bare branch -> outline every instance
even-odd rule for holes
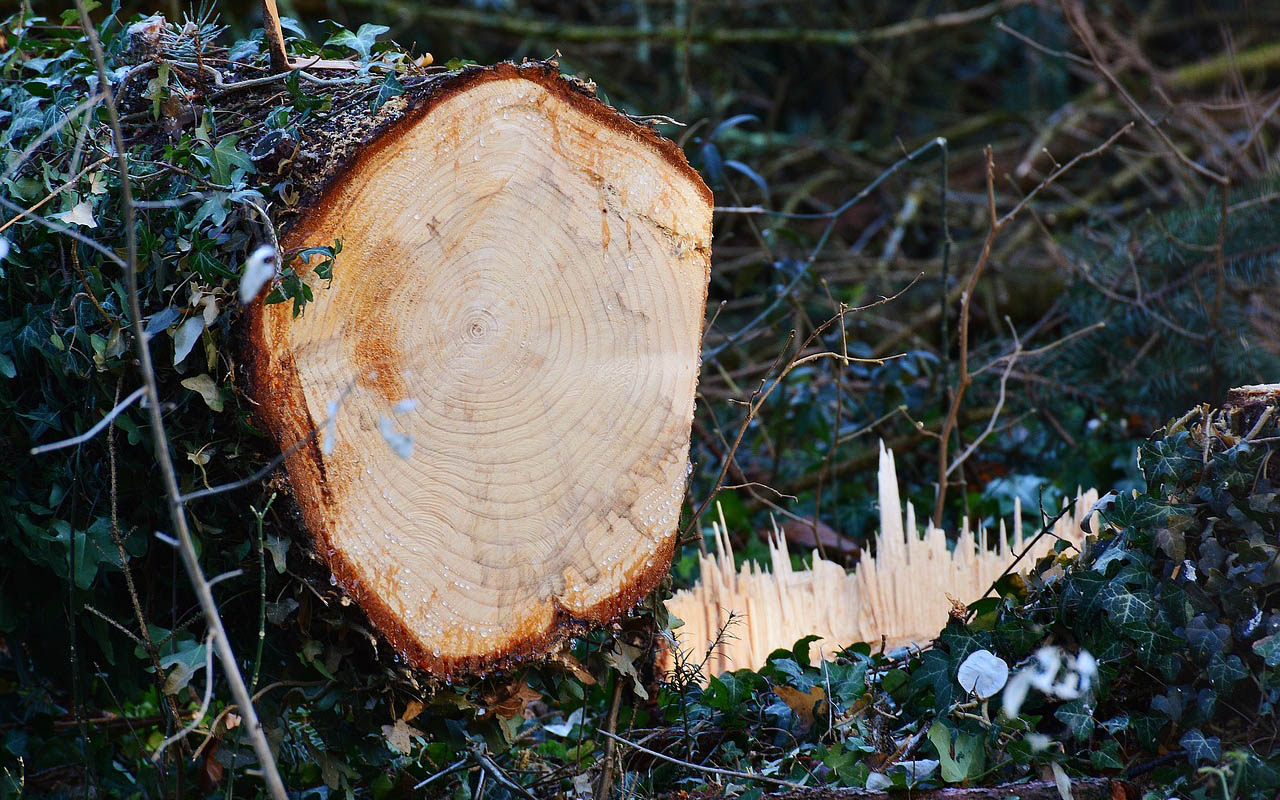
[[[97,423],[87,431],[74,437],[55,442],[34,447],[29,451],[31,455],[39,455],[44,453],[77,445],[90,440],[108,425],[112,420],[145,394],[147,390],[145,386],[137,389],[112,409]]]
[[[713,774],[767,783],[794,789],[802,788],[801,784],[768,776],[696,764],[667,755],[630,741],[604,730],[597,732],[618,742],[665,761],[697,771]]]
[[[246,732],[253,745],[268,792],[276,800],[286,800],[287,795],[262,725],[254,709],[220,616],[210,587],[204,576],[188,526],[161,413],[158,387],[142,320],[142,312],[138,289],[136,210],[134,205],[128,160],[128,151],[114,98],[108,92],[104,100],[117,158],[120,180],[120,200],[126,239],[126,261],[112,254],[112,259],[123,266],[134,341],[148,401],[151,432],[170,517],[177,535],[178,548],[210,630],[210,636],[235,698],[243,710]],[[98,79],[103,87],[109,85],[109,76],[102,47],[83,0],[75,0],[84,32],[93,55]]]

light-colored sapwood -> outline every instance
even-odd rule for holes
[[[283,449],[319,428],[318,442],[289,456],[286,465],[307,525],[339,582],[407,658],[438,673],[487,668],[511,658],[539,654],[569,633],[616,616],[652,589],[668,569],[683,494],[709,264],[711,195],[673,144],[636,125],[546,68],[502,66],[447,79],[398,124],[365,146],[283,242],[289,249],[343,241],[331,287],[311,276],[316,298],[297,319],[287,304],[257,307],[250,322],[255,401]]]
[[[723,519],[713,524],[718,549],[700,556],[700,581],[693,589],[677,592],[666,607],[685,624],[676,630],[677,645],[695,665],[702,662],[732,613],[737,617],[706,660],[704,677],[735,669],[762,667],[771,651],[790,648],[807,634],[823,637],[811,645],[812,658],[832,657],[841,649],[857,642],[879,644],[884,636],[890,646],[929,643],[945,625],[953,605],[947,594],[963,603],[978,600],[1033,538],[1024,531],[1020,503],[1015,501],[1012,538],[1001,520],[995,536],[963,527],[951,548],[946,533],[923,518],[923,533],[912,503],[906,503],[904,520],[893,455],[881,444],[878,480],[880,527],[874,556],[865,547],[860,562],[850,572],[814,552],[809,570],[794,570],[784,538],[776,526],[769,536],[770,570],[748,561],[737,570]],[[1079,493],[1070,511],[1054,524],[1051,536],[1040,537],[1020,563],[1027,567],[1051,550],[1059,538],[1079,545],[1083,538],[1082,523],[1098,499],[1096,490]]]

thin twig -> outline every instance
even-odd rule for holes
[[[789,212],[780,212],[761,209],[759,213],[780,218],[826,219],[828,223],[810,253],[787,286],[754,318],[736,332],[714,347],[702,354],[704,363],[714,361],[720,354],[769,318],[781,302],[790,296],[792,292],[806,276],[831,235],[840,216],[858,204],[890,177],[908,164],[913,162],[934,148],[939,148],[945,155],[947,147],[946,139],[938,136],[901,158],[882,172],[853,196],[834,210],[820,214],[797,214]]]
[[[177,500],[184,504],[199,499],[231,491],[258,483],[272,473],[290,456],[316,439],[321,431],[325,429],[335,417],[331,414],[319,425],[315,427],[304,437],[276,456],[264,466],[246,478],[179,495]],[[337,401],[339,406],[358,383],[353,381],[344,388]]]
[[[213,664],[214,648],[210,646],[210,640],[215,634],[211,632],[205,643],[206,652],[205,656],[206,684],[202,701],[199,709],[190,723],[179,731],[166,739],[160,744],[152,755],[152,761],[158,763],[168,746],[183,739],[196,729],[207,713],[212,696],[213,680]]]
[[[469,761],[471,757],[467,756],[447,766],[443,769],[425,779],[414,786],[415,790],[423,788],[438,779],[453,773],[465,766]]]
[[[767,43],[827,45],[847,48],[874,42],[887,41],[980,22],[1008,9],[1022,5],[1028,0],[999,0],[966,10],[919,16],[879,28],[856,30],[838,24],[827,28],[801,29],[784,27],[744,29],[708,27],[692,27],[692,13],[684,23],[658,26],[618,26],[567,24],[552,20],[536,19],[421,3],[385,2],[381,0],[351,0],[353,5],[376,6],[380,13],[386,14],[390,10],[402,20],[424,20],[456,27],[472,27],[525,38],[533,37],[553,39],[558,42],[666,42],[689,49],[689,44],[756,44]]]
[[[983,599],[993,592],[1001,580],[1012,573],[1020,562],[1045,535],[1055,535],[1052,530],[1055,524],[1067,514],[1072,511],[1071,505],[1067,505],[1053,518],[1044,522],[1039,533],[1028,542],[1023,549],[998,577],[994,580],[980,598],[975,601]],[[970,617],[974,613],[973,608],[974,603],[968,603]],[[1021,534],[1020,530],[1015,535]]]
[[[766,374],[747,402],[748,411],[725,458],[711,490],[693,514],[689,523],[678,537],[683,541],[697,525],[700,518],[722,487],[735,455],[757,413],[786,376],[798,366],[821,357],[844,359],[841,354],[833,352],[818,353],[804,358],[793,357],[765,389],[769,376],[774,374],[795,337],[794,329]],[[796,353],[802,353],[828,329],[847,314],[859,313],[892,301],[911,289],[918,280],[918,276],[907,285],[891,296],[883,296],[875,301],[858,307],[843,307],[836,315],[815,327]]]
[[[69,188],[73,187],[86,173],[110,160],[110,156],[106,156],[82,168],[78,173],[50,192],[44,197],[0,226],[0,233],[18,222],[25,217],[29,216],[44,205]]]
[[[74,437],[35,447],[29,451],[31,455],[38,455],[60,449],[77,445],[89,441],[108,425],[112,420],[145,394],[147,390],[145,386],[137,389],[114,407],[97,423],[87,431]]]
[[[995,166],[993,150],[989,145],[985,152],[987,201],[990,224],[979,255],[962,292],[958,337],[959,351],[957,363],[958,373],[949,408],[940,431],[937,464],[937,484],[933,524],[940,528],[946,500],[950,470],[949,450],[951,437],[956,431],[961,406],[965,395],[974,378],[969,368],[969,334],[971,318],[970,307],[977,285],[989,262],[994,243],[1001,230],[1032,202],[1038,194],[1082,161],[1095,157],[1108,149],[1122,136],[1129,132],[1134,125],[1130,122],[1123,126],[1097,147],[1077,155],[1065,164],[1058,167],[1002,216],[998,214],[995,195]]]
[[[24,148],[0,177],[0,184],[13,177],[30,156],[46,141],[54,136],[64,127],[82,113],[86,113],[106,96],[103,91],[99,91],[79,103],[60,120],[46,129]]]
[[[128,162],[128,151],[114,98],[109,93],[104,100],[119,168],[121,205],[126,238],[125,283],[137,354],[147,397],[155,455],[159,466],[171,520],[178,537],[179,551],[209,627],[214,647],[223,666],[234,697],[242,709],[247,734],[253,745],[268,792],[276,800],[286,800],[287,795],[262,725],[254,709],[211,590],[203,575],[180,498],[180,492],[161,413],[159,392],[142,321],[143,317],[138,289],[136,210],[134,206]],[[99,81],[104,87],[109,85],[109,76],[102,47],[83,0],[75,0],[82,26],[93,56]]]
[[[695,764],[659,752],[630,741],[601,729],[600,733],[618,742],[665,761],[693,770],[730,777],[768,783],[794,789],[803,788],[802,784],[763,775]]]

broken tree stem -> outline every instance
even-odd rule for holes
[[[264,35],[268,43],[272,74],[287,72],[290,68],[289,62],[285,46],[283,32],[276,0],[263,0],[263,19]]]

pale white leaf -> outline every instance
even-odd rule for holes
[[[204,318],[200,314],[189,318],[180,325],[174,334],[174,366],[180,364],[187,356],[205,328]]]
[[[1026,742],[1033,752],[1040,752],[1047,749],[1053,744],[1053,740],[1046,734],[1032,732],[1026,734],[1024,738]]]
[[[962,688],[968,693],[974,694],[981,699],[991,698],[1006,685],[1009,677],[1009,667],[1005,661],[986,650],[979,650],[970,654],[961,664],[958,671],[958,680]]]
[[[241,304],[246,304],[252,301],[259,293],[264,285],[276,276],[277,260],[276,250],[273,246],[264,244],[256,248],[249,256],[245,263],[240,281],[238,295]]]
[[[201,299],[202,313],[206,327],[211,326],[218,316],[219,310],[217,300],[213,295],[207,295]]]
[[[544,731],[558,737],[564,737],[568,736],[574,727],[582,723],[583,715],[582,709],[580,708],[572,712],[568,718],[562,723],[556,723],[544,724],[542,727]]]
[[[407,459],[412,456],[413,442],[412,437],[400,433],[395,430],[393,421],[387,417],[380,417],[379,424],[379,431],[388,445],[400,458]]]
[[[1097,661],[1088,651],[1082,649],[1075,658],[1072,666],[1075,671],[1079,673],[1086,683],[1097,676]]]
[[[928,779],[938,768],[940,764],[940,760],[928,759],[919,759],[899,762],[898,766],[903,767],[909,780],[914,781],[920,781]]]
[[[1028,694],[1031,686],[1032,672],[1028,669],[1022,669],[1009,680],[1004,688],[1002,695],[1002,711],[1006,718],[1013,719],[1018,716],[1020,709]]]
[[[323,428],[321,446],[322,455],[327,455],[331,454],[336,444],[337,433],[336,424],[336,416],[339,408],[339,404],[337,400],[331,400],[327,405],[327,417]]]
[[[865,785],[868,790],[877,791],[882,791],[888,789],[892,784],[892,780],[887,776],[881,773],[876,772],[872,772],[868,774]]]
[[[202,374],[181,380],[181,385],[200,394],[208,407],[215,412],[220,412],[224,407],[223,395],[214,380],[207,374]]]
[[[98,227],[93,211],[92,205],[86,201],[81,201],[68,211],[53,215],[53,218],[68,224],[73,224],[93,229]]]
[[[1051,762],[1050,766],[1053,773],[1055,783],[1059,794],[1062,800],[1073,800],[1071,789],[1071,781],[1061,766],[1056,762]]]

